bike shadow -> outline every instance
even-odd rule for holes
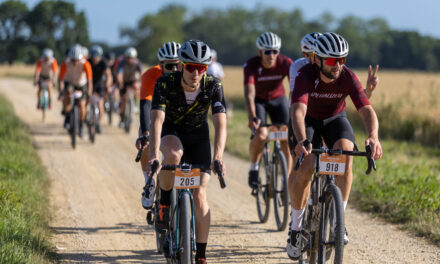
[[[127,234],[141,235],[145,232],[150,231],[146,226],[142,224],[124,223],[119,223],[113,226],[89,227],[64,227],[60,226],[56,227],[50,227],[50,228],[54,234],[80,234],[78,233],[92,234],[100,232],[122,233]]]
[[[279,247],[257,246],[248,246],[241,248],[229,248],[222,245],[209,245],[209,249],[207,252],[208,256],[207,256],[210,263],[264,263],[268,262],[273,263],[275,259],[277,263],[293,263],[286,257],[285,261],[278,256],[274,254],[285,253],[285,248]]]
[[[163,255],[157,253],[156,250],[87,250],[87,252],[82,251],[65,253],[61,252],[58,252],[60,262],[79,263],[87,263],[91,262],[104,263],[119,263],[123,262],[140,263],[166,263]]]

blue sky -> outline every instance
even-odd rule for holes
[[[119,33],[120,25],[129,26],[134,26],[141,17],[147,13],[155,13],[166,4],[173,3],[183,4],[192,12],[199,12],[206,8],[215,8],[226,9],[232,7],[241,7],[253,9],[257,6],[272,7],[284,10],[290,10],[298,8],[302,11],[306,21],[318,18],[323,12],[328,11],[338,19],[350,14],[366,19],[378,17],[384,18],[393,29],[402,30],[415,30],[422,34],[440,38],[440,0],[434,0],[413,1],[405,0],[369,0],[365,1],[353,0],[278,0],[262,1],[248,0],[244,1],[230,0],[219,0],[215,1],[201,0],[177,0],[171,1],[164,0],[69,0],[76,4],[77,9],[84,10],[88,18],[91,41],[105,41],[111,44],[120,44]],[[41,1],[36,0],[24,0],[30,7]]]

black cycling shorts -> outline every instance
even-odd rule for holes
[[[120,89],[120,95],[123,96],[126,92],[128,87],[132,87],[133,88],[134,83],[138,82],[140,81],[127,81],[129,82],[124,82],[123,87],[124,88]]]
[[[104,83],[103,82],[99,82],[94,84],[93,85],[93,92],[94,94],[98,94],[100,97],[104,97],[105,93],[107,89]]]
[[[332,149],[335,142],[340,139],[344,138],[349,140],[355,144],[355,139],[352,127],[348,119],[345,110],[332,117],[322,120],[317,120],[310,117],[306,115],[305,119],[306,129],[306,134],[307,138],[312,142],[314,147],[319,147],[323,137],[325,143],[329,149]],[[297,145],[297,141],[293,135],[293,147]]]
[[[183,155],[180,163],[184,163],[196,164],[205,167],[209,167],[211,164],[211,148],[209,136],[209,130],[208,123],[205,122],[201,127],[196,129],[189,132],[180,131],[177,126],[169,122],[165,122],[162,127],[162,132],[161,137],[169,135],[173,135],[179,138],[183,146]]]
[[[282,97],[270,100],[260,99],[262,98],[255,97],[256,116],[261,120],[261,124],[267,124],[266,119],[266,113],[268,113],[270,117],[272,124],[283,124],[287,125],[289,118],[289,109],[287,101],[284,95]]]
[[[81,99],[85,99],[84,100],[88,98],[88,85],[86,84],[83,86],[77,86],[73,85],[66,81],[63,83],[65,84],[64,89],[64,94],[67,95],[69,90],[71,90],[73,92],[75,90],[79,90],[83,92]]]

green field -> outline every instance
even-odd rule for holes
[[[48,193],[49,183],[39,158],[31,143],[28,129],[15,115],[11,104],[7,100],[0,96],[0,263],[48,263],[56,261],[53,248],[49,242],[50,231],[47,224],[49,219],[48,202]]]

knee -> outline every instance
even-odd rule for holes
[[[265,140],[267,137],[267,130],[265,129],[259,129],[255,136],[256,136],[257,140],[261,141],[261,142],[265,141]]]
[[[183,151],[178,149],[172,149],[168,151],[165,156],[166,163],[177,164],[179,163],[181,158],[183,154]]]

